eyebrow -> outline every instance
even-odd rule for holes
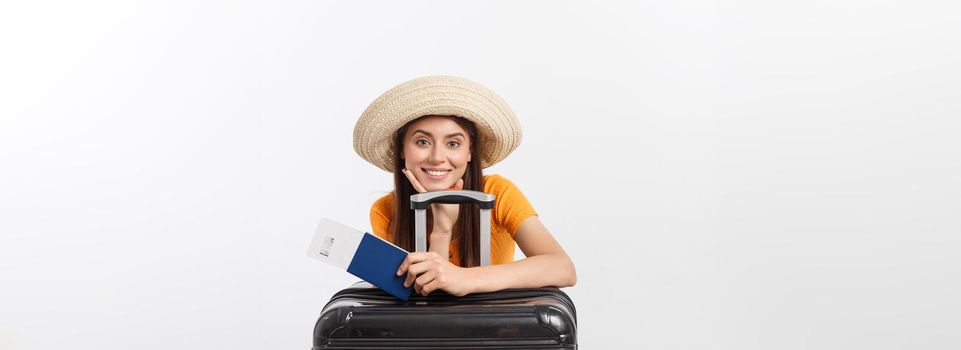
[[[422,133],[432,138],[435,137],[430,133],[426,131],[419,129],[417,129],[411,134]],[[465,137],[463,133],[459,132],[451,134],[450,134],[445,137],[449,138],[457,136]]]

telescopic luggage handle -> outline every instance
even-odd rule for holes
[[[426,242],[427,238],[426,227],[426,210],[430,204],[435,203],[455,204],[460,203],[477,203],[480,209],[480,260],[481,266],[490,265],[491,256],[490,251],[490,210],[494,207],[495,199],[494,195],[482,192],[465,190],[458,190],[454,191],[437,191],[414,194],[410,197],[411,207],[415,212],[415,250],[419,252],[426,251]]]

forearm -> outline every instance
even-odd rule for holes
[[[551,286],[558,287],[566,287],[573,286],[576,282],[576,273],[573,263],[566,254],[548,254],[529,257],[512,263],[471,268],[472,282],[471,293],[491,292],[509,288],[535,288]]]
[[[429,246],[428,251],[437,253],[441,256],[446,257],[450,256],[449,251],[451,236],[451,232],[441,232],[435,229],[434,231],[429,234]]]

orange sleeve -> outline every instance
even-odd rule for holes
[[[377,236],[385,240],[390,241],[388,231],[389,225],[393,212],[393,194],[391,193],[382,197],[372,204],[370,211],[370,218],[372,233]]]
[[[490,193],[495,195],[495,206],[493,215],[495,223],[504,226],[513,239],[520,225],[529,217],[537,214],[533,207],[518,187],[511,181],[499,175],[489,175],[485,181],[485,192]]]

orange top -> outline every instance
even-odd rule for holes
[[[515,242],[513,238],[521,224],[532,215],[538,215],[520,190],[513,182],[497,174],[484,176],[484,188],[483,192],[495,195],[495,205],[491,213],[491,264],[498,264],[509,263],[513,261],[515,250]],[[383,239],[394,242],[389,237],[388,229],[394,210],[394,203],[393,192],[378,199],[372,206],[370,212],[370,219],[373,233]],[[453,237],[449,246],[450,262],[459,266],[460,258],[457,248],[457,237]]]

